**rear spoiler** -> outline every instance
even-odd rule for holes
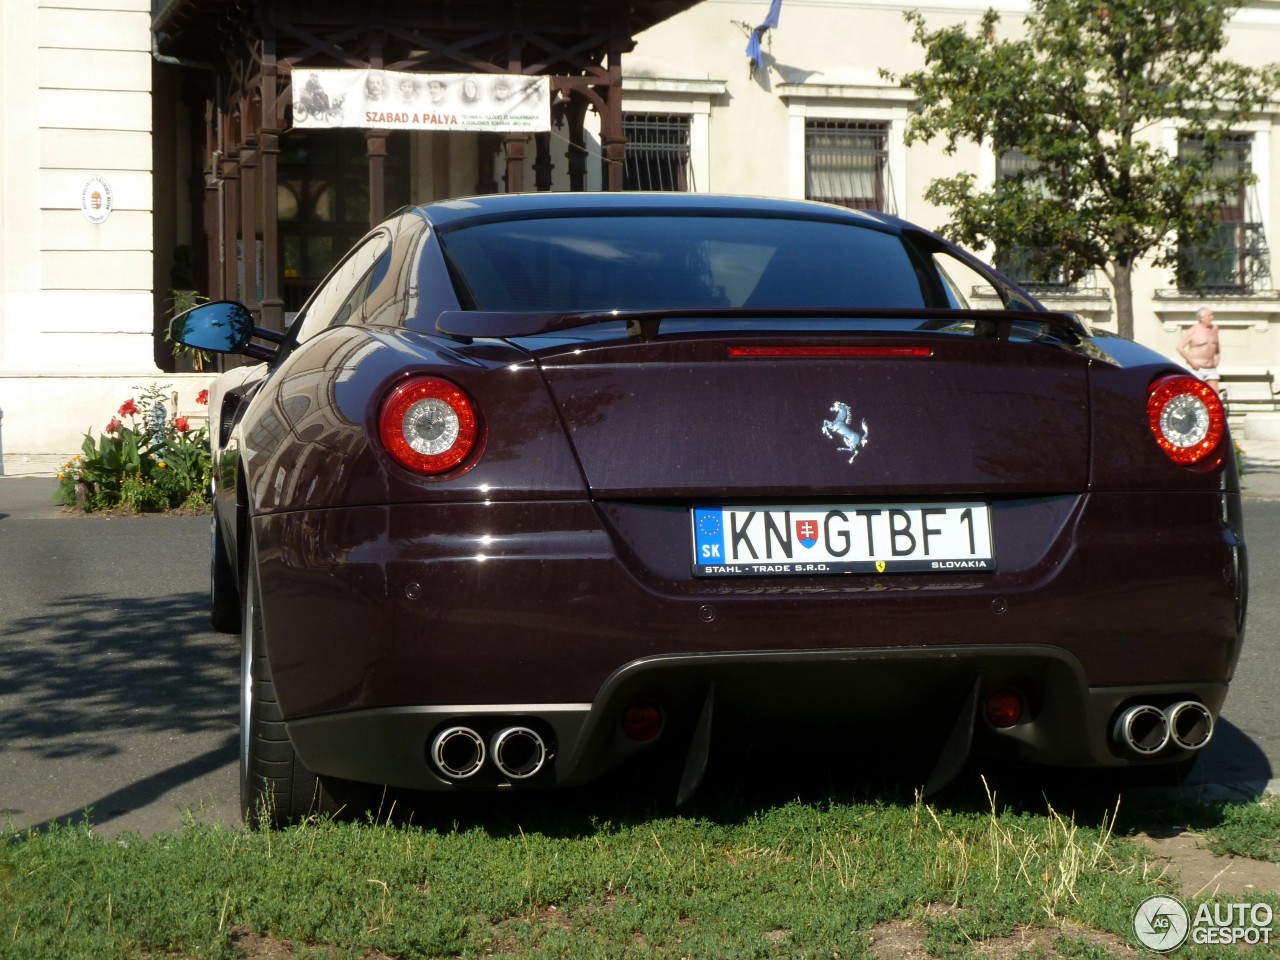
[[[661,310],[615,310],[553,313],[531,312],[445,311],[436,318],[437,332],[464,343],[479,338],[506,339],[560,331],[599,323],[625,321],[627,335],[645,340],[658,336],[663,321],[689,319],[731,324],[738,320],[779,319],[779,333],[790,333],[796,321],[810,319],[917,320],[920,324],[912,333],[947,329],[972,320],[974,336],[1009,341],[1015,325],[1035,324],[1053,330],[1060,339],[1075,344],[1090,334],[1076,315],[1043,311],[970,310],[935,308],[674,308]]]

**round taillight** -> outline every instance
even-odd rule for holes
[[[1214,388],[1200,379],[1187,375],[1172,375],[1161,379],[1152,384],[1147,405],[1149,426],[1158,446],[1175,464],[1194,465],[1202,462],[1216,451],[1226,431],[1227,418],[1224,407]]]
[[[1025,705],[1023,699],[1017,692],[1009,690],[1003,690],[992,693],[987,697],[984,708],[987,721],[994,727],[998,729],[1006,729],[1014,726],[1021,720],[1025,710]]]
[[[479,434],[479,418],[474,404],[460,388],[451,382],[435,377],[418,377],[399,384],[385,397],[379,416],[380,437],[385,450],[401,465],[420,473],[437,474],[447,472],[462,463],[475,447]]]

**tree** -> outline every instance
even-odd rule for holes
[[[1052,269],[1071,279],[1097,267],[1113,286],[1120,334],[1133,337],[1132,269],[1136,261],[1149,257],[1157,267],[1177,265],[1177,244],[1204,242],[1213,233],[1215,211],[1254,178],[1247,171],[1224,174],[1214,166],[1217,149],[1238,125],[1269,104],[1280,80],[1280,66],[1252,68],[1222,59],[1224,28],[1233,9],[1216,0],[1034,0],[1021,37],[998,39],[999,14],[989,9],[972,36],[964,24],[930,31],[919,13],[906,14],[927,61],[925,67],[900,78],[917,96],[919,108],[907,127],[907,143],[944,137],[949,155],[962,139],[987,144],[998,153],[1018,149],[1029,159],[1024,168],[979,192],[972,172],[932,181],[925,198],[952,211],[943,232],[964,245],[1017,251],[1030,256],[1032,271]],[[1170,123],[1198,138],[1201,149],[1171,154],[1159,140]]]

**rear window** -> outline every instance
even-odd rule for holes
[[[812,221],[723,217],[603,216],[507,221],[464,227],[439,236],[461,302],[466,308],[490,311],[574,311],[736,307],[920,308],[926,302],[907,250],[896,235],[853,225]]]

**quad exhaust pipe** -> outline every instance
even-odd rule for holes
[[[1153,755],[1164,749],[1169,739],[1169,723],[1163,711],[1151,705],[1135,705],[1124,710],[1117,718],[1113,731],[1113,738],[1135,753],[1145,756]]]
[[[441,731],[434,739],[431,746],[431,757],[438,769],[447,777],[454,780],[462,780],[473,776],[482,769],[486,755],[485,741],[475,730],[464,726],[451,726]]]
[[[491,742],[491,751],[495,766],[507,777],[514,780],[528,779],[541,771],[546,763],[548,754],[545,742],[538,733],[528,727],[515,726],[504,729],[495,734]]]
[[[454,725],[444,729],[431,740],[430,757],[435,766],[446,778],[456,781],[465,780],[480,772],[490,758],[498,771],[510,780],[524,780],[535,776],[544,769],[551,755],[542,736],[533,729],[523,726],[511,726],[499,730],[488,743],[477,731],[468,726]]]
[[[1207,707],[1197,701],[1188,700],[1175,703],[1162,709],[1149,704],[1141,704],[1128,707],[1117,716],[1112,733],[1113,740],[1139,756],[1151,756],[1160,752],[1171,742],[1181,749],[1199,750],[1209,742],[1213,731],[1213,718]]]
[[[1205,746],[1211,738],[1214,730],[1214,723],[1212,715],[1204,705],[1196,701],[1183,701],[1165,708],[1164,712],[1168,722],[1170,737],[1178,746],[1185,749],[1198,750]]]

